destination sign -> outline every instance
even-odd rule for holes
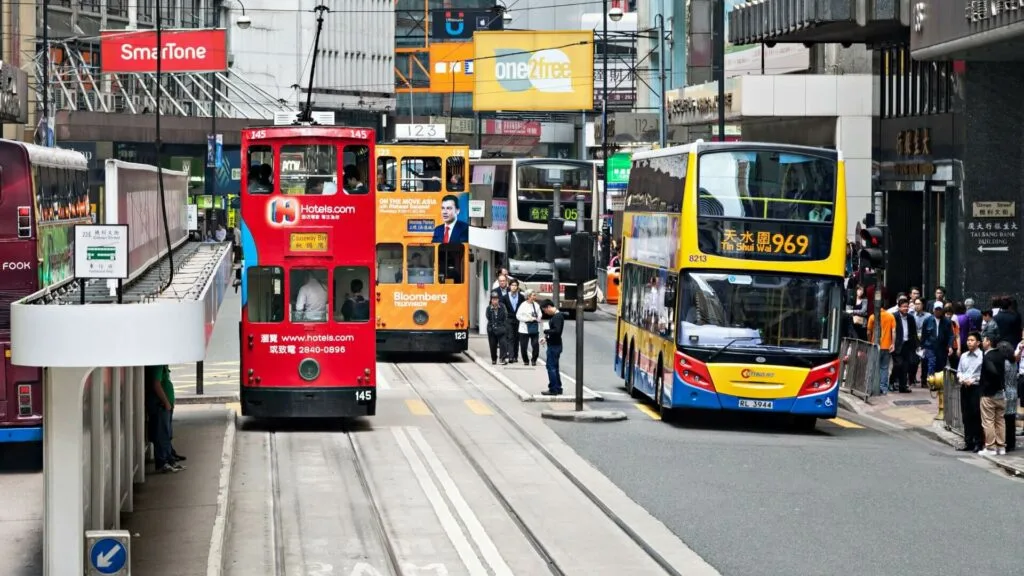
[[[294,252],[327,252],[328,248],[328,241],[326,233],[291,233],[289,241],[290,250]]]
[[[552,207],[550,201],[543,201],[535,203],[527,201],[520,200],[518,207],[518,217],[526,222],[539,223],[546,223],[552,218]],[[575,202],[560,205],[561,217],[565,219],[574,221],[578,219],[578,211]],[[584,219],[589,220],[592,216],[592,204],[589,200],[584,203]]]
[[[821,260],[828,257],[831,243],[832,225],[828,223],[817,224],[805,222],[753,222],[706,219],[700,224],[698,237],[700,252],[718,256],[756,260]]]

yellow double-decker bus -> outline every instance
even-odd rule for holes
[[[813,428],[817,418],[832,418],[837,413],[841,307],[845,265],[847,215],[844,164],[840,153],[831,149],[751,142],[707,143],[699,140],[693,144],[634,154],[625,203],[620,300],[617,322],[616,368],[631,395],[649,397],[660,411],[679,408],[789,413],[802,427]]]
[[[376,149],[377,182],[376,245],[377,283],[375,287],[377,350],[381,353],[428,352],[439,353],[460,353],[468,348],[469,284],[467,279],[469,243],[467,174],[469,158],[469,147],[429,139],[379,144]]]

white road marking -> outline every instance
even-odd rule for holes
[[[479,559],[448,507],[420,458],[416,453],[404,431],[397,427],[392,429],[397,443],[407,460],[417,480],[428,499],[438,519],[470,574],[474,576],[488,576],[488,572]]]
[[[376,385],[378,390],[390,390],[391,386],[384,369],[385,364],[377,362],[376,367],[377,384]]]
[[[222,450],[221,468],[220,470],[216,513],[208,553],[207,576],[217,576],[223,573],[223,556],[226,539],[226,525],[230,493],[230,483],[232,471],[235,442],[235,415],[234,411],[229,410],[226,416],[227,420]]]
[[[457,486],[433,450],[427,442],[419,429],[408,427],[407,432],[424,456],[429,466],[439,481],[442,487],[488,564],[494,572],[495,576],[513,576],[513,573],[503,559],[500,553],[472,510],[461,494]]]

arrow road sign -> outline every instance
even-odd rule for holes
[[[127,553],[123,544],[117,539],[108,537],[97,540],[90,549],[89,555],[91,566],[97,573],[105,575],[112,575],[119,574],[125,567],[127,557]]]
[[[1009,246],[979,246],[978,249],[979,253],[986,252],[1009,252]]]

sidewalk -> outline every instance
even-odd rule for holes
[[[893,429],[914,431],[949,445],[954,448],[963,445],[962,437],[946,429],[943,422],[936,419],[938,411],[938,399],[933,397],[929,389],[912,388],[910,394],[890,393],[886,395],[872,397],[869,404],[851,394],[840,392],[840,406],[866,419],[873,420]],[[1024,437],[1018,436],[1018,450],[1006,456],[994,457],[975,456],[980,458],[984,458],[1014,474],[1024,476]]]
[[[234,413],[222,405],[182,406],[176,408],[174,414],[174,445],[176,450],[188,459],[183,463],[187,469],[176,473],[154,474],[152,462],[147,464],[146,482],[135,487],[134,511],[124,516],[121,527],[132,534],[132,572],[149,576],[207,576],[209,564],[213,563],[219,573],[226,512],[226,483],[230,476],[234,434]]]
[[[547,373],[543,358],[544,350],[542,345],[537,367],[521,364],[491,365],[487,337],[480,335],[470,335],[468,355],[471,359],[516,395],[524,402],[574,402],[576,380],[562,371],[561,375],[564,394],[559,396],[546,396],[541,393],[547,389]],[[584,385],[584,401],[603,401],[605,397]],[[565,350],[561,357],[561,362],[575,362],[575,354]]]

